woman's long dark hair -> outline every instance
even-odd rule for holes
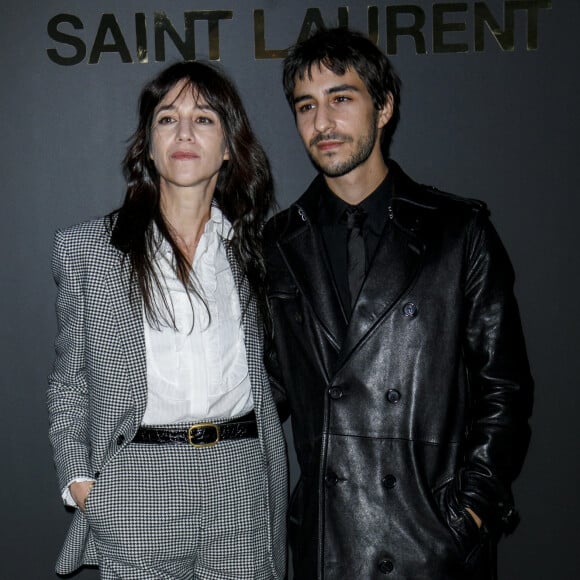
[[[265,292],[265,266],[261,246],[262,241],[261,228],[273,201],[273,183],[269,163],[265,153],[253,132],[240,98],[233,84],[223,73],[209,63],[193,62],[176,63],[164,70],[144,87],[140,95],[138,127],[131,139],[123,163],[123,169],[128,184],[123,206],[110,216],[114,220],[112,243],[127,254],[142,297],[148,322],[157,328],[163,325],[176,326],[173,310],[167,299],[154,264],[154,256],[159,244],[154,233],[153,223],[174,251],[176,273],[184,285],[191,300],[193,294],[200,295],[192,281],[189,262],[174,240],[160,207],[160,178],[150,155],[153,116],[156,108],[174,86],[183,81],[185,88],[202,97],[219,116],[230,159],[224,162],[219,172],[214,198],[221,210],[233,226],[233,236],[229,243],[242,270],[246,275],[264,321],[268,324],[268,311]],[[155,297],[161,297],[161,304]]]

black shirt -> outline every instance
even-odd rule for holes
[[[348,289],[346,243],[347,237],[347,230],[346,223],[343,217],[345,210],[351,206],[337,196],[326,185],[320,198],[319,213],[319,224],[332,271],[345,312],[350,315],[350,302]],[[391,196],[391,182],[388,175],[378,187],[357,206],[364,210],[367,214],[362,226],[366,257],[367,272],[387,220],[388,212]]]

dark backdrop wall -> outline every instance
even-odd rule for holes
[[[141,85],[169,62],[185,57],[219,59],[238,85],[256,129],[270,155],[275,172],[279,204],[283,208],[299,195],[314,175],[299,142],[280,87],[281,53],[312,25],[345,23],[373,35],[383,50],[389,52],[404,82],[402,118],[391,153],[414,178],[456,193],[486,200],[518,272],[517,287],[537,389],[529,458],[515,488],[521,516],[520,529],[501,544],[500,569],[502,580],[580,579],[577,525],[580,515],[577,423],[580,400],[578,220],[580,205],[577,183],[580,84],[578,75],[580,4],[577,0],[488,0],[484,2],[361,1],[189,0],[75,0],[2,0],[0,11],[1,74],[0,111],[2,202],[1,334],[0,429],[2,436],[0,579],[54,579],[53,564],[71,517],[61,505],[46,433],[45,388],[53,356],[55,290],[49,267],[53,231],[60,227],[106,213],[119,204],[125,189],[118,165],[136,120],[136,98]],[[97,578],[95,570],[80,572],[80,578]]]

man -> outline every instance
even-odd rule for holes
[[[280,408],[290,408],[301,477],[290,505],[290,537],[296,578],[350,580],[391,577],[408,580],[481,580],[495,577],[495,541],[514,516],[510,485],[520,469],[528,443],[532,385],[516,302],[512,293],[513,275],[510,262],[481,202],[459,198],[413,182],[397,164],[383,156],[399,115],[399,81],[386,57],[367,39],[344,28],[319,32],[291,50],[284,64],[284,88],[306,150],[320,173],[299,200],[267,223],[265,241],[274,342],[268,360]]]

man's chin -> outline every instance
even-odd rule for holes
[[[322,166],[315,163],[315,165],[320,172],[327,177],[332,178],[342,177],[350,172],[355,168],[351,166],[343,164],[333,165],[328,165]]]
[[[332,162],[321,163],[319,160],[310,155],[310,159],[316,169],[325,176],[332,178],[336,177],[340,177],[350,172],[353,168],[350,163]]]

